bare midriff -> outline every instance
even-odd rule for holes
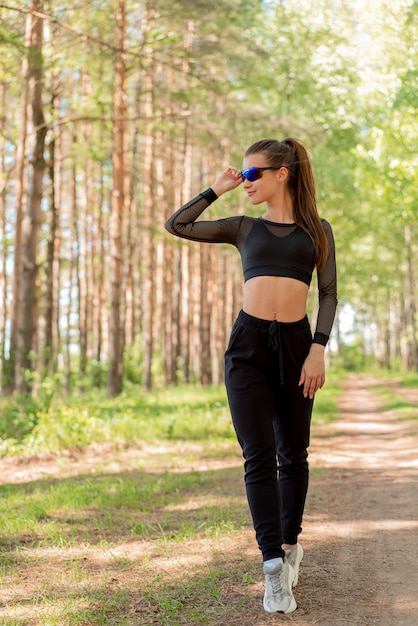
[[[309,288],[306,284],[293,278],[270,276],[259,276],[247,280],[244,286],[243,310],[250,315],[265,320],[276,320],[280,322],[295,322],[304,318],[306,314],[307,299]]]

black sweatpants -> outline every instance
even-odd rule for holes
[[[264,560],[283,556],[282,543],[295,544],[300,532],[308,485],[308,465],[307,461],[313,400],[303,397],[303,386],[299,386],[301,368],[313,342],[308,317],[292,324],[258,319],[241,311],[233,327],[225,356],[225,381],[232,418],[237,437],[243,451],[246,491],[258,544]]]

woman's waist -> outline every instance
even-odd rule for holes
[[[251,279],[245,283],[244,288],[243,310],[250,315],[265,320],[274,320],[286,323],[291,323],[303,319],[306,315],[307,297],[309,289],[306,284],[294,279],[279,277],[264,276]]]
[[[241,309],[237,318],[237,322],[263,330],[271,333],[272,325],[273,324],[283,330],[303,330],[311,328],[308,316],[306,314],[303,318],[289,322],[283,322],[265,319],[254,316]]]

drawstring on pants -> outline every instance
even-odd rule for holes
[[[279,384],[284,386],[283,363],[283,355],[281,343],[281,336],[280,323],[273,319],[269,327],[269,335],[268,346],[274,351],[278,351],[279,363]]]

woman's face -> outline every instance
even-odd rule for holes
[[[264,202],[270,202],[278,192],[280,184],[281,175],[279,174],[280,170],[264,170],[260,178],[252,182],[247,179],[243,180],[243,186],[252,204],[257,205]],[[253,167],[269,167],[266,157],[264,153],[256,153],[244,157],[243,164],[243,170]]]

